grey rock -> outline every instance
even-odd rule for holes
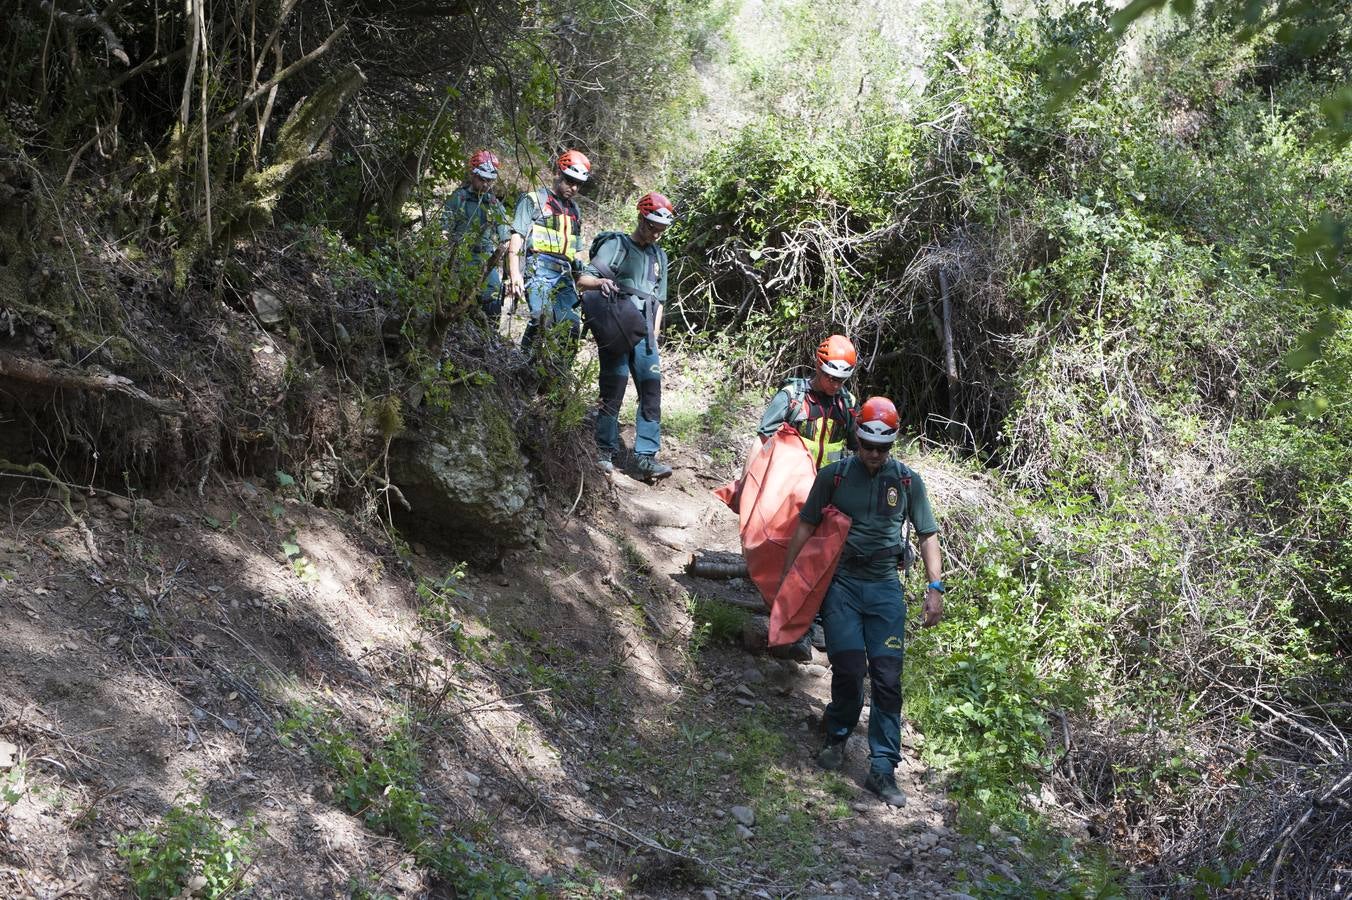
[[[750,699],[755,699],[756,695],[752,688],[745,684],[738,684],[734,690],[734,693],[743,697]]]
[[[134,508],[134,501],[120,495],[113,494],[109,494],[104,497],[105,503],[114,510],[129,512]]]
[[[221,725],[227,730],[233,733],[238,733],[241,729],[240,723],[237,719],[230,717],[221,718]]]
[[[463,773],[463,778],[466,784],[471,788],[478,788],[481,784],[482,780],[480,776],[475,773],[466,771],[468,772]]]
[[[920,834],[916,841],[916,845],[922,849],[931,849],[938,845],[940,839],[940,835],[932,831],[928,831]]]
[[[250,296],[251,305],[254,313],[258,320],[265,325],[277,324],[285,318],[286,312],[286,306],[277,295],[266,289],[261,288],[253,290]]]
[[[761,670],[754,667],[750,667],[742,673],[742,680],[745,684],[750,685],[759,684],[765,682],[765,677]]]
[[[741,638],[743,647],[751,653],[764,653],[768,645],[769,622],[768,617],[757,615],[747,616],[743,623]]]
[[[823,666],[815,663],[811,663],[801,667],[804,672],[810,676],[816,678],[826,677],[830,670]]]
[[[949,858],[954,855],[954,851],[947,847],[935,847],[932,852],[936,856],[942,858]]]
[[[740,824],[749,828],[755,824],[756,817],[753,809],[748,806],[737,805],[730,808],[728,811]]]
[[[751,840],[754,836],[754,832],[746,826],[742,824],[738,824],[735,828],[737,837],[742,840]]]
[[[462,385],[453,390],[446,409],[426,416],[417,434],[406,432],[395,437],[390,446],[390,480],[399,487],[411,510],[394,503],[395,516],[410,538],[430,545],[449,547],[479,559],[496,558],[502,550],[530,546],[541,531],[543,519],[539,514],[537,497],[513,428],[504,411],[506,404],[495,394],[495,388]]]

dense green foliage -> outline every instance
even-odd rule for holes
[[[950,438],[1008,475],[995,517],[956,512],[945,521],[945,541],[958,561],[946,624],[914,638],[906,688],[929,752],[989,814],[1020,819],[1043,782],[1128,853],[1157,862],[1145,881],[1157,890],[1262,876],[1301,891],[1332,876],[1316,853],[1278,855],[1306,791],[1328,789],[1342,770],[1340,715],[1321,705],[1341,691],[1352,556],[1346,542],[1351,439],[1346,394],[1352,333],[1334,326],[1317,361],[1295,374],[1285,363],[1331,307],[1310,276],[1316,266],[1342,291],[1348,273],[1336,250],[1311,254],[1322,230],[1352,213],[1352,152],[1326,128],[1326,113],[1352,74],[1345,42],[1295,56],[1278,26],[1238,41],[1222,7],[1183,30],[1158,29],[1132,57],[1118,54],[1108,11],[1087,3],[1058,16],[957,26],[938,43],[926,90],[907,112],[867,105],[832,128],[791,115],[768,115],[713,151],[684,187],[682,314],[693,329],[749,323],[794,359],[829,329],[850,333],[865,353],[867,392],[889,392],[925,436]],[[1337,815],[1301,824],[1311,847],[1336,841]],[[1071,94],[1058,72],[1091,71]],[[1281,746],[1280,762],[1256,768],[1249,763]],[[945,365],[945,323],[955,356]]]

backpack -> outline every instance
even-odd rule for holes
[[[584,292],[581,297],[585,327],[593,333],[599,348],[613,355],[627,355],[639,341],[652,339],[652,321],[655,316],[656,297],[648,292],[630,289],[607,296],[598,290]],[[595,257],[602,243],[613,237],[624,237],[623,232],[607,231],[596,235],[588,252],[594,266],[604,277],[613,279],[614,273],[609,266],[595,261]],[[634,296],[644,301],[644,311],[640,310],[627,300],[629,296]],[[665,254],[660,248],[662,266],[666,264]]]

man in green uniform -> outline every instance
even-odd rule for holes
[[[587,157],[577,150],[570,150],[558,157],[553,184],[522,195],[515,208],[508,253],[509,269],[508,293],[514,297],[525,296],[531,317],[522,339],[522,348],[529,351],[533,346],[540,328],[548,317],[554,324],[568,322],[570,339],[574,344],[581,330],[581,320],[576,308],[580,302],[573,276],[581,264],[582,230],[580,211],[574,199],[590,175],[591,165]]]
[[[613,470],[613,457],[619,449],[619,412],[629,380],[633,379],[638,395],[633,465],[639,477],[649,483],[671,476],[672,468],[656,460],[660,445],[661,385],[658,339],[668,283],[668,259],[659,242],[661,236],[675,220],[674,207],[668,198],[652,191],[638,201],[638,221],[631,235],[611,231],[598,236],[591,249],[591,261],[577,281],[582,290],[598,289],[607,295],[620,294],[616,302],[631,303],[644,313],[649,332],[624,355],[599,347],[600,407],[594,427],[600,466],[606,472]]]
[[[844,385],[854,372],[858,356],[853,344],[843,335],[831,335],[819,345],[816,351],[816,370],[811,378],[790,379],[773,397],[763,413],[758,431],[763,440],[768,439],[786,422],[797,430],[817,468],[843,458],[845,451],[855,449],[854,426],[858,408],[854,398]]]
[[[442,227],[450,245],[453,259],[469,263],[463,271],[477,289],[480,304],[490,322],[495,325],[501,308],[501,291],[502,283],[500,263],[510,237],[506,210],[502,203],[491,191],[492,183],[498,178],[499,160],[490,150],[479,150],[469,158],[467,180],[451,195],[442,213]]]
[[[875,396],[865,402],[858,417],[858,455],[821,468],[800,514],[800,523],[787,548],[785,575],[821,520],[824,507],[831,504],[852,519],[846,545],[822,606],[827,650],[832,669],[831,700],[823,715],[827,741],[817,757],[821,767],[833,771],[842,767],[846,741],[861,716],[865,675],[871,680],[872,694],[868,733],[871,766],[864,786],[893,807],[905,804],[905,797],[896,785],[894,770],[900,759],[901,676],[906,622],[906,604],[895,565],[902,552],[902,523],[909,519],[918,537],[918,545],[929,582],[923,600],[923,626],[934,626],[942,619],[944,588],[937,529],[922,478],[889,454],[899,431],[899,417],[891,400]]]

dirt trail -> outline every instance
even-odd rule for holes
[[[493,860],[513,864],[565,897],[941,897],[1016,861],[1017,848],[1001,842],[1005,857],[952,831],[954,810],[914,755],[914,734],[898,779],[911,802],[894,811],[860,789],[866,752],[856,737],[842,776],[817,771],[815,725],[830,685],[824,657],[804,666],[751,655],[721,638],[709,618],[730,607],[696,599],[749,587],[686,578],[681,570],[693,549],[736,549],[736,519],[708,493],[734,466],[725,454],[717,463],[699,429],[665,442],[674,477],[652,489],[619,474],[593,485],[574,514],[550,508],[543,545],[508,557],[502,571],[457,573],[455,557],[417,546],[401,558],[381,536],[337,512],[312,507],[278,479],[213,477],[200,497],[192,487],[150,498],[81,494],[76,503],[105,562],[94,562],[81,535],[38,483],[4,498],[0,547],[0,741],[14,746],[15,762],[0,762],[0,897],[128,897],[132,885],[117,849],[119,838],[159,822],[170,806],[206,798],[227,827],[253,818],[264,827],[247,880],[255,897],[448,897],[452,892],[417,860],[415,848],[346,799],[355,786],[290,735],[300,719],[325,715],[367,761],[402,733],[416,745],[416,801],[433,811],[433,832],[473,840],[472,869]],[[673,399],[701,391],[673,376]]]

